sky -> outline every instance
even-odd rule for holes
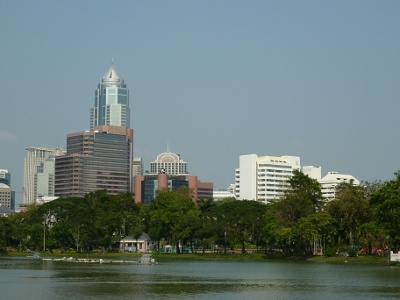
[[[339,0],[335,1],[201,0],[138,1],[16,0],[0,2],[0,67],[0,169],[8,169],[12,174],[11,188],[16,191],[17,203],[22,201],[23,172],[26,147],[66,147],[66,134],[90,129],[90,109],[94,104],[94,93],[100,79],[113,62],[130,90],[131,126],[134,130],[134,156],[143,157],[146,170],[159,153],[169,150],[180,155],[188,164],[188,169],[202,181],[213,182],[215,190],[224,189],[234,181],[235,170],[239,165],[239,156],[244,154],[300,156],[302,166],[321,166],[323,176],[330,171],[353,175],[360,181],[390,180],[400,168],[400,98],[400,1]]]

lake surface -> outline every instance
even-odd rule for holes
[[[12,257],[0,257],[0,291],[1,299],[114,299],[342,299],[400,299],[400,267],[345,263],[341,264],[332,264],[301,262],[251,261],[192,260],[162,260],[155,266],[149,266],[129,264],[92,264],[46,261],[39,259]]]

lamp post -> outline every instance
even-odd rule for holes
[[[46,227],[48,220],[49,222],[50,211],[46,212],[48,213],[44,213],[43,218],[43,252],[45,252],[46,248]]]
[[[226,251],[227,243],[227,239],[226,228],[224,228],[224,254],[226,255],[227,252]]]
[[[57,221],[56,220],[55,215],[51,214],[50,209],[48,212],[43,214],[43,250],[45,253],[46,249],[46,226],[50,226]]]
[[[391,257],[390,248],[390,236],[388,236],[386,237],[387,243],[387,248],[388,249],[387,252],[388,250],[387,258],[388,256],[387,260],[387,264],[390,265],[390,255]]]

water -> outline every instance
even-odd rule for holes
[[[87,264],[45,261],[38,259],[7,257],[0,257],[0,294],[2,299],[152,299],[342,299],[400,299],[400,267],[395,267],[360,264],[330,264],[301,262],[233,261],[203,260],[199,261],[171,260],[162,261],[156,266],[146,266],[127,264]]]

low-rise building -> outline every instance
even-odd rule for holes
[[[304,166],[302,171],[311,178],[316,179],[320,183],[321,187],[321,191],[324,198],[329,201],[336,197],[336,188],[339,184],[344,183],[350,183],[356,186],[360,185],[360,181],[353,176],[348,174],[343,174],[336,172],[328,172],[325,176],[321,178],[321,167],[308,166]]]
[[[141,202],[145,204],[150,204],[155,197],[157,190],[166,189],[173,191],[178,189],[183,186],[189,188],[193,194],[193,201],[196,202],[200,199],[213,199],[213,183],[209,182],[202,182],[198,180],[197,176],[188,174],[186,175],[170,175],[163,173],[155,174],[151,174],[135,176],[134,180],[135,192],[135,202]]]
[[[145,233],[142,233],[137,239],[133,237],[129,236],[127,236],[123,237],[120,241],[120,252],[137,252],[144,253],[151,252],[153,248],[154,244],[149,235]]]

